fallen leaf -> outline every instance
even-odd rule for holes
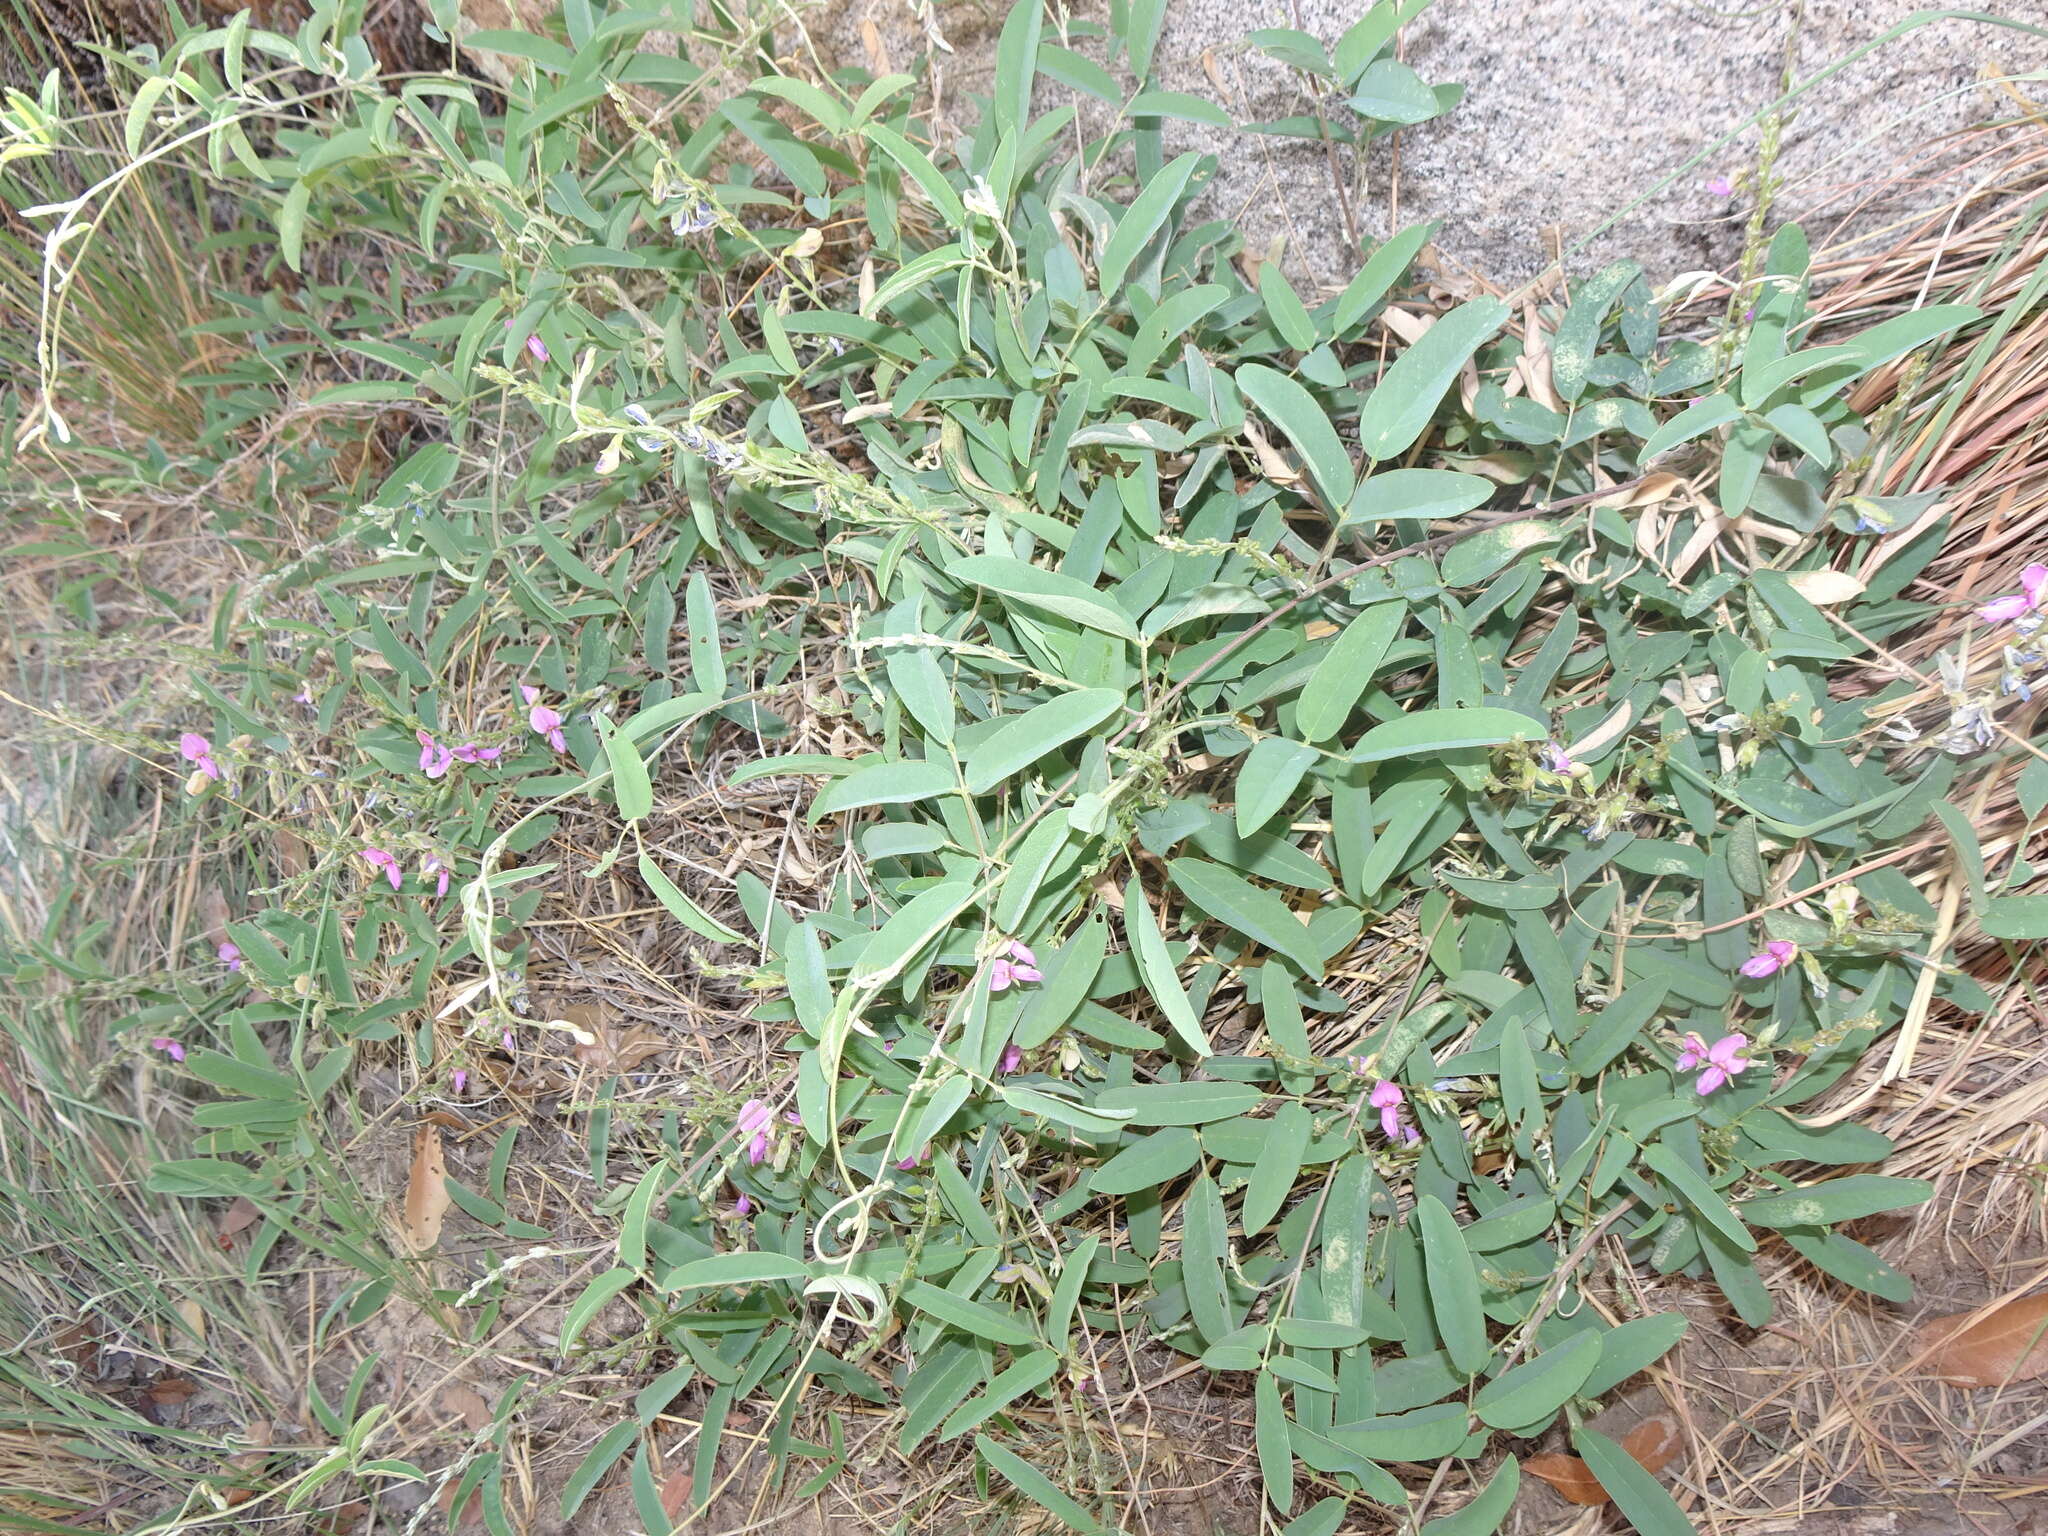
[[[1582,1459],[1567,1453],[1532,1457],[1523,1462],[1523,1470],[1549,1484],[1562,1497],[1572,1503],[1589,1506],[1605,1504],[1610,1496]],[[1658,1473],[1675,1457],[1682,1440],[1677,1423],[1667,1415],[1648,1418],[1620,1439],[1620,1445],[1650,1473]]]
[[[260,1218],[261,1212],[247,1197],[237,1196],[216,1221],[216,1239],[223,1252],[229,1248],[233,1237],[253,1224]]]
[[[479,1431],[489,1426],[492,1418],[490,1407],[482,1395],[466,1385],[455,1384],[443,1389],[440,1399],[443,1408],[460,1416],[470,1430]]]
[[[53,1341],[58,1351],[74,1368],[82,1378],[90,1380],[98,1376],[100,1345],[92,1327],[84,1320],[74,1320],[58,1328],[53,1335]]]
[[[664,1478],[660,1493],[660,1500],[663,1511],[672,1522],[677,1521],[685,1507],[689,1504],[693,1489],[692,1473],[686,1468],[679,1467]]]
[[[2048,1292],[1926,1321],[1916,1329],[1916,1344],[1920,1350],[1931,1350],[1924,1362],[1925,1371],[1936,1378],[1959,1386],[1999,1386],[2048,1376]]]
[[[1593,505],[1605,507],[1634,508],[1657,504],[1667,499],[1683,484],[1679,476],[1666,472],[1659,472],[1647,476],[1636,483],[1619,487],[1595,501]]]
[[[462,1116],[454,1112],[446,1110],[434,1110],[423,1117],[424,1123],[457,1133],[465,1133],[472,1129],[470,1122]]]
[[[410,1246],[419,1251],[430,1249],[439,1241],[443,1217],[450,1204],[440,1130],[433,1125],[422,1125],[417,1133],[404,1207],[404,1234]]]
[[[197,1298],[187,1297],[176,1301],[173,1309],[186,1327],[173,1335],[166,1346],[166,1352],[171,1358],[182,1361],[196,1360],[204,1350],[207,1333],[207,1315],[204,1305]]]
[[[597,1010],[589,1008],[564,1009],[564,1017],[590,1030],[595,1039],[588,1045],[578,1044],[574,1049],[575,1056],[582,1063],[608,1075],[629,1073],[650,1058],[671,1050],[671,1044],[647,1024],[636,1024],[623,1032],[595,1021]]]

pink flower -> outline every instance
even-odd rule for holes
[[[1023,1051],[1013,1043],[1006,1046],[999,1063],[999,1071],[1006,1075],[1018,1071],[1023,1064]]]
[[[910,1171],[916,1167],[918,1163],[926,1159],[929,1154],[929,1146],[920,1149],[914,1156],[908,1156],[898,1161],[894,1166],[899,1171]]]
[[[1797,953],[1797,945],[1788,941],[1768,941],[1762,951],[1743,962],[1739,968],[1740,975],[1754,979],[1772,976],[1791,963]]]
[[[423,881],[431,876],[436,876],[435,895],[437,899],[445,897],[450,884],[450,870],[437,856],[429,855],[423,863],[420,873]]]
[[[516,1050],[512,1033],[508,1028],[502,1032],[501,1043],[504,1050],[510,1055]]]
[[[1545,743],[1539,751],[1539,758],[1544,768],[1556,775],[1569,775],[1574,772],[1576,765],[1563,748],[1553,741]]]
[[[461,1096],[466,1090],[469,1074],[467,1069],[456,1069],[452,1075],[452,1091],[454,1095]]]
[[[750,1165],[759,1165],[768,1157],[770,1143],[770,1129],[773,1123],[773,1114],[769,1107],[759,1099],[750,1099],[742,1105],[735,1118],[735,1127],[742,1136],[748,1139],[746,1154]]]
[[[420,745],[419,766],[429,779],[438,779],[445,775],[454,757],[450,750],[441,746],[425,729],[417,729],[415,735]]]
[[[399,862],[393,855],[384,849],[372,846],[363,849],[360,856],[374,869],[382,871],[394,891],[401,889],[403,877]]]
[[[1710,1048],[1701,1036],[1689,1031],[1683,1038],[1683,1044],[1675,1064],[1675,1071],[1686,1071],[1704,1063],[1709,1056]]]
[[[1734,185],[1731,179],[1723,173],[1709,179],[1705,184],[1705,190],[1712,196],[1726,198],[1734,193]]]
[[[567,751],[563,728],[563,717],[550,707],[538,703],[539,690],[531,685],[522,685],[521,692],[524,702],[529,706],[528,721],[531,730],[545,739],[554,751],[559,753]]]
[[[537,335],[530,335],[526,338],[525,345],[526,349],[537,362],[545,364],[550,361],[550,353],[542,339]]]
[[[1730,1081],[1750,1065],[1750,1061],[1740,1054],[1747,1046],[1747,1036],[1731,1033],[1706,1048],[1704,1060],[1705,1068],[1700,1074],[1696,1086],[1698,1094],[1706,1095]],[[1682,1055],[1681,1067],[1685,1059]]]
[[[503,749],[499,747],[482,747],[473,742],[466,742],[452,749],[452,758],[469,763],[487,762],[492,761],[501,755]]]
[[[1038,968],[1034,951],[1019,941],[1013,939],[1005,942],[990,965],[989,991],[994,992],[1005,991],[1014,983],[1035,983],[1042,980],[1042,974]]]
[[[2030,612],[2048,608],[2048,565],[2036,562],[2025,566],[2020,573],[2021,594],[2003,596],[1979,607],[1978,614],[1982,621],[1989,624],[2001,624],[2021,619]]]
[[[239,971],[243,964],[241,951],[234,943],[223,941],[217,948],[217,958],[231,971]]]
[[[749,1217],[753,1209],[752,1201],[744,1194],[740,1194],[734,1205],[734,1215],[743,1218]]]
[[[151,1047],[164,1053],[173,1062],[182,1063],[186,1058],[186,1050],[180,1042],[169,1037],[159,1036],[153,1038],[150,1043]]]
[[[222,778],[222,773],[211,753],[210,741],[202,735],[191,732],[181,733],[178,744],[181,756],[186,760],[195,763],[203,774],[210,779],[217,781]]]
[[[1368,1101],[1371,1107],[1379,1109],[1382,1131],[1390,1140],[1403,1141],[1411,1145],[1421,1141],[1419,1130],[1401,1124],[1400,1109],[1405,1102],[1405,1095],[1402,1089],[1390,1080],[1383,1079],[1373,1088]]]

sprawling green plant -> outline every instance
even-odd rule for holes
[[[700,1092],[659,1126],[614,1127],[609,1088],[584,1105],[618,1254],[569,1306],[563,1352],[620,1296],[676,1361],[596,1443],[568,1487],[568,1513],[628,1454],[643,1521],[666,1530],[640,1429],[697,1373],[709,1383],[695,1497],[708,1504],[727,1410],[764,1395],[778,1460],[814,1394],[877,1395],[864,1363],[894,1333],[901,1447],[972,1435],[985,1464],[1078,1531],[1115,1523],[1111,1502],[1056,1487],[1008,1409],[1035,1398],[1085,1420],[1116,1408],[1100,1334],[1125,1327],[1252,1384],[1264,1490],[1284,1518],[1307,1483],[1336,1492],[1288,1529],[1328,1533],[1351,1498],[1426,1515],[1387,1464],[1477,1458],[1559,1420],[1639,1529],[1685,1529],[1671,1497],[1580,1419],[1683,1334],[1677,1314],[1606,1321],[1584,1289],[1603,1238],[1652,1271],[1709,1277],[1752,1326],[1771,1314],[1755,1255],[1775,1239],[1844,1283],[1899,1300],[1907,1281],[1839,1227],[1925,1198],[1918,1181],[1815,1170],[1880,1161],[1884,1137],[1794,1114],[1935,995],[1978,1007],[1975,984],[1942,964],[1947,926],[1890,859],[1936,817],[1962,848],[1976,845],[1944,799],[1963,751],[2003,750],[1994,701],[1958,696],[1938,754],[1830,697],[1827,676],[1928,611],[1902,596],[1947,526],[1928,506],[1860,495],[1865,430],[1845,396],[1868,372],[1980,317],[1942,304],[1821,343],[1811,335],[1804,238],[1781,230],[1732,344],[1661,334],[1660,303],[1632,262],[1595,272],[1518,337],[1504,302],[1473,298],[1394,349],[1383,325],[1432,229],[1394,233],[1335,297],[1311,301],[1199,210],[1214,158],[1171,150],[1174,121],[1227,122],[1215,105],[1150,86],[1158,2],[1053,36],[1035,0],[1004,23],[992,92],[956,146],[929,141],[909,76],[767,74],[723,100],[696,64],[635,49],[665,14],[567,4],[560,34],[468,37],[524,69],[499,105],[453,75],[382,85],[327,5],[291,40],[236,21],[190,34],[139,75],[128,147],[142,159],[191,141],[265,206],[302,291],[240,300],[249,360],[223,393],[223,419],[255,420],[281,346],[374,366],[311,397],[313,409],[400,404],[444,424],[333,530],[240,595],[264,642],[196,689],[191,789],[204,818],[297,806],[310,863],[228,933],[257,1003],[197,1008],[224,1050],[192,1043],[182,1070],[220,1090],[196,1152],[151,1174],[163,1194],[250,1199],[264,1215],[251,1275],[287,1234],[361,1271],[350,1319],[402,1288],[475,1335],[546,1231],[506,1217],[507,1130],[486,1192],[450,1187],[463,1213],[512,1239],[502,1271],[436,1291],[344,1208],[322,1108],[365,1042],[396,1041],[436,1090],[456,1093],[502,1033],[578,1027],[530,1013],[518,936],[556,862],[528,862],[568,808],[604,807],[623,858],[715,964],[745,972],[786,1045],[779,1075]],[[800,912],[749,874],[718,892],[648,838],[665,753],[726,731],[764,744],[724,787],[776,779],[843,838],[828,902]],[[1353,144],[1450,103],[1391,55],[1403,8],[1383,0],[1333,46],[1273,31],[1257,41],[1311,79],[1314,113],[1265,127]],[[862,756],[778,753],[778,695],[821,645]],[[352,1396],[326,1473],[458,1477],[502,1527],[496,1449],[444,1470],[372,1461]],[[843,631],[721,604],[699,560],[854,621]],[[370,283],[330,257],[349,240],[402,249],[432,289]],[[1483,1493],[1432,1532],[1495,1530],[1519,1477],[1505,1454]],[[2041,937],[2043,914],[1979,881],[1987,930]],[[306,712],[349,745],[321,784],[293,726]],[[657,127],[650,89],[690,107]]]

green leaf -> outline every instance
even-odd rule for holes
[[[1995,897],[1983,903],[1978,914],[1979,926],[1988,937],[2011,940],[2031,940],[2048,938],[2048,896],[2037,895]]]
[[[1698,1214],[1741,1251],[1754,1253],[1757,1245],[1754,1238],[1712,1185],[1669,1146],[1660,1142],[1645,1148],[1642,1155],[1643,1164],[1656,1174]]]
[[[1349,754],[1351,762],[1364,763],[1498,745],[1519,739],[1534,739],[1542,737],[1544,729],[1527,715],[1495,707],[1417,710],[1368,730]]]
[[[1381,122],[1410,125],[1436,118],[1442,109],[1435,92],[1410,66],[1390,58],[1380,58],[1366,67],[1348,104],[1362,116]]]
[[[1200,1144],[1193,1130],[1175,1127],[1159,1130],[1124,1149],[1095,1169],[1088,1179],[1092,1192],[1103,1195],[1127,1195],[1155,1188],[1191,1170],[1201,1158]]]
[[[1022,131],[1028,119],[1043,21],[1043,0],[1014,0],[1000,33],[996,53],[992,116],[995,136]]]
[[[921,1312],[990,1342],[1018,1347],[1029,1347],[1039,1343],[1038,1337],[1025,1318],[1013,1311],[969,1298],[922,1280],[913,1279],[905,1282],[900,1293],[901,1300]]]
[[[1694,1536],[1694,1528],[1667,1491],[1638,1461],[1620,1446],[1591,1428],[1580,1426],[1572,1430],[1575,1449],[1621,1513],[1641,1536]]]
[[[1275,1509],[1284,1515],[1292,1509],[1294,1501],[1293,1457],[1286,1414],[1279,1379],[1269,1371],[1259,1373],[1255,1385],[1255,1412],[1254,1439],[1265,1493]]]
[[[1365,609],[1345,626],[1300,692],[1296,708],[1296,727],[1308,742],[1321,742],[1338,733],[1406,624],[1409,611],[1405,602],[1382,602]]]
[[[1317,338],[1316,328],[1301,300],[1289,283],[1278,262],[1268,261],[1261,264],[1258,275],[1258,287],[1268,315],[1285,344],[1294,350],[1306,352],[1315,346]]]
[[[566,1519],[574,1517],[591,1492],[634,1441],[639,1431],[639,1424],[630,1420],[613,1426],[602,1435],[567,1480],[561,1498],[561,1514]]]
[[[1482,1387],[1473,1400],[1473,1410],[1480,1420],[1494,1428],[1524,1430],[1545,1421],[1577,1394],[1601,1357],[1601,1343],[1597,1333],[1581,1332],[1530,1360],[1511,1368]]]
[[[1284,1528],[1280,1536],[1334,1536],[1349,1510],[1348,1500],[1340,1496],[1331,1496],[1319,1502]]]
[[[576,1340],[601,1309],[622,1291],[640,1278],[634,1269],[621,1266],[600,1275],[590,1281],[564,1314],[557,1352],[565,1357],[570,1353]]]
[[[1631,1319],[1601,1334],[1601,1357],[1580,1390],[1585,1397],[1600,1397],[1658,1360],[1683,1337],[1689,1325],[1685,1315],[1676,1311]]]
[[[727,690],[728,678],[719,639],[715,607],[707,579],[702,571],[693,573],[688,584],[686,599],[693,681],[698,691],[723,698]]]
[[[1342,509],[1349,503],[1356,478],[1351,459],[1327,414],[1308,390],[1292,378],[1264,365],[1252,363],[1241,366],[1234,377],[1244,393],[1286,436],[1299,453],[1328,510]]]
[[[1440,319],[1414,344],[1403,351],[1380,377],[1359,416],[1358,435],[1359,446],[1370,460],[1381,463],[1406,453],[1427,429],[1442,399],[1470,356],[1507,321],[1509,309],[1497,299],[1485,298],[1467,302]]]
[[[1520,1485],[1520,1464],[1513,1455],[1508,1455],[1483,1489],[1463,1507],[1452,1514],[1432,1519],[1422,1526],[1420,1536],[1491,1536],[1500,1529],[1513,1504]]]
[[[1742,413],[1736,402],[1725,395],[1716,394],[1694,402],[1662,425],[1643,443],[1636,456],[1637,463],[1646,467],[1656,458],[1673,448],[1740,419]]]
[[[1170,861],[1168,875],[1194,905],[1213,918],[1289,960],[1303,974],[1320,978],[1323,957],[1310,931],[1276,893],[1255,886],[1217,864],[1191,857]]]
[[[1391,291],[1436,232],[1440,225],[1433,221],[1408,227],[1392,236],[1373,253],[1335,301],[1331,317],[1333,335],[1342,337],[1377,303]]]
[[[914,759],[873,764],[833,781],[815,797],[811,810],[814,818],[875,805],[913,803],[956,791],[959,783],[952,765],[942,760]]]
[[[1143,981],[1175,1032],[1197,1057],[1207,1057],[1214,1052],[1185,991],[1181,986],[1169,952],[1137,875],[1132,876],[1126,887],[1123,915],[1126,935]]]
[[[1271,1119],[1241,1203],[1240,1224],[1247,1235],[1262,1231],[1277,1213],[1298,1179],[1313,1125],[1304,1106],[1292,1101],[1282,1104]]]
[[[1826,1226],[1923,1203],[1932,1197],[1933,1185],[1921,1179],[1861,1174],[1815,1184],[1793,1192],[1762,1196],[1745,1201],[1741,1207],[1742,1219],[1770,1228]]]
[[[1089,1536],[1098,1536],[1101,1527],[1088,1511],[1059,1489],[1034,1467],[984,1434],[976,1434],[976,1449],[985,1460],[1034,1504],[1054,1516],[1071,1529]]]
[[[1557,524],[1531,519],[1496,526],[1458,541],[1446,550],[1439,564],[1445,586],[1458,588],[1476,586],[1488,580],[1528,551],[1557,543],[1564,537],[1564,529]]]
[[[1138,1126],[1191,1126],[1230,1118],[1249,1112],[1265,1098],[1263,1092],[1253,1085],[1215,1081],[1194,1081],[1129,1085],[1104,1089],[1096,1096],[1095,1107],[1106,1114],[1126,1114],[1130,1124]]]
[[[1585,390],[1588,375],[1607,314],[1624,291],[1642,274],[1639,263],[1621,260],[1605,268],[1575,290],[1570,307],[1551,344],[1550,372],[1557,395],[1567,402],[1577,401]]]
[[[614,797],[621,817],[629,823],[638,821],[650,814],[653,808],[653,791],[648,771],[636,745],[616,730],[606,727],[601,731],[605,753],[611,768]]]
[[[1162,117],[1199,122],[1213,127],[1229,129],[1234,127],[1234,120],[1225,109],[1205,99],[1184,93],[1161,90],[1147,90],[1130,100],[1127,111],[1131,118]]]
[[[1150,179],[1122,217],[1097,257],[1098,288],[1105,298],[1115,298],[1132,266],[1163,224],[1191,178],[1201,157],[1193,151],[1178,156]]]
[[[1134,642],[1141,638],[1132,620],[1107,606],[1091,586],[1074,578],[1006,556],[982,555],[956,558],[945,568],[948,576],[1005,596],[1031,607],[1040,608],[1078,624]]]
[[[638,857],[638,869],[643,881],[667,910],[687,927],[701,936],[719,943],[745,943],[744,937],[706,913],[671,881],[655,864],[650,855],[643,852]]]
[[[1003,721],[969,753],[964,767],[968,790],[977,794],[988,792],[1037,760],[1096,727],[1121,709],[1125,696],[1117,689],[1093,688],[1066,693]]]
[[[803,1262],[775,1252],[750,1250],[715,1255],[679,1265],[665,1277],[661,1289],[665,1291],[688,1289],[733,1287],[759,1283],[808,1280],[813,1272]]]
[[[1416,1200],[1415,1217],[1420,1233],[1431,1308],[1446,1350],[1459,1369],[1476,1376],[1493,1357],[1487,1336],[1476,1268],[1453,1217],[1435,1195],[1423,1194]]]
[[[976,1427],[1020,1397],[1049,1381],[1059,1368],[1061,1357],[1057,1351],[1041,1349],[1023,1355],[992,1379],[982,1395],[959,1406],[946,1420],[938,1435],[941,1440],[950,1440]]]
[[[964,230],[969,220],[966,211],[957,193],[922,151],[894,130],[881,123],[871,122],[861,128],[862,136],[879,148],[923,190],[950,231]]]
[[[1239,837],[1250,837],[1286,805],[1310,765],[1320,756],[1313,748],[1278,736],[1261,738],[1246,755],[1235,779],[1235,820]]]
[[[1361,480],[1344,513],[1344,524],[1377,522],[1397,518],[1428,520],[1453,518],[1484,504],[1494,494],[1494,483],[1476,475],[1434,469],[1398,469],[1371,475]]]

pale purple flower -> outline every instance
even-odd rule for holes
[[[1732,1033],[1716,1041],[1710,1047],[1696,1036],[1688,1036],[1688,1048],[1679,1059],[1679,1070],[1685,1070],[1694,1065],[1703,1066],[1695,1089],[1703,1097],[1729,1082],[1752,1063],[1740,1054],[1747,1046],[1747,1036]]]
[[[451,754],[454,759],[469,763],[488,762],[495,760],[502,754],[503,747],[483,747],[473,742],[466,742],[451,749]]]
[[[1035,983],[1042,980],[1042,974],[1038,968],[1034,952],[1018,940],[1007,940],[990,964],[989,975],[989,991],[1002,992],[1015,983]]]
[[[528,721],[531,730],[545,739],[553,750],[559,753],[567,751],[562,716],[553,709],[538,702],[540,690],[530,685],[521,685],[522,700],[529,706]]]
[[[1405,1094],[1399,1086],[1390,1080],[1382,1079],[1372,1090],[1368,1101],[1370,1106],[1379,1110],[1382,1131],[1390,1140],[1403,1141],[1411,1146],[1421,1140],[1419,1130],[1401,1124],[1400,1110],[1405,1101]]]
[[[1732,181],[1726,174],[1717,174],[1705,183],[1705,190],[1712,196],[1724,198],[1732,196],[1735,189]]]
[[[292,696],[293,701],[309,706],[315,705],[316,701],[310,693],[310,684],[302,683],[299,691]]]
[[[516,1052],[512,1032],[507,1029],[502,1032],[501,1043],[504,1050],[509,1054]]]
[[[217,958],[231,971],[239,971],[243,965],[242,953],[236,945],[229,941],[224,941],[217,946]]]
[[[431,734],[423,729],[416,729],[416,738],[420,745],[419,767],[429,779],[438,779],[445,775],[454,758],[453,752],[439,744]]]
[[[1023,1064],[1023,1053],[1020,1047],[1013,1043],[1006,1046],[1000,1061],[999,1070],[1002,1074],[1008,1075],[1019,1070]]]
[[[1568,777],[1575,771],[1576,765],[1562,746],[1553,741],[1548,741],[1539,750],[1539,759],[1545,769],[1552,773]]]
[[[525,348],[536,361],[544,364],[550,361],[550,353],[542,339],[537,335],[529,334],[524,341]],[[508,317],[504,322],[504,326],[507,331],[512,330],[513,320]]]
[[[737,1199],[734,1206],[734,1214],[741,1218],[747,1218],[752,1212],[753,1208],[752,1201],[744,1194],[740,1194]]]
[[[435,894],[437,899],[445,897],[450,884],[450,870],[437,856],[429,855],[422,864],[420,874],[423,881],[430,877],[436,877]]]
[[[468,1082],[469,1074],[467,1069],[456,1069],[452,1075],[452,1093],[458,1097],[465,1093]]]
[[[195,763],[200,771],[212,780],[219,781],[222,777],[221,770],[213,757],[210,743],[205,736],[191,732],[181,733],[178,744],[181,756],[186,760]]]
[[[750,1165],[759,1165],[767,1158],[770,1146],[770,1129],[773,1123],[773,1113],[767,1105],[758,1099],[750,1099],[742,1105],[735,1118],[735,1127],[742,1137],[748,1138],[746,1153]]]
[[[178,1041],[169,1037],[159,1036],[153,1038],[150,1043],[151,1048],[163,1052],[172,1062],[181,1063],[186,1059],[186,1048]]]
[[[1743,962],[1739,968],[1740,975],[1754,979],[1766,978],[1775,974],[1791,963],[1797,952],[1797,946],[1789,941],[1768,941],[1761,951]]]
[[[401,889],[403,876],[399,861],[389,851],[371,845],[363,849],[360,856],[374,869],[382,872],[394,891]]]

